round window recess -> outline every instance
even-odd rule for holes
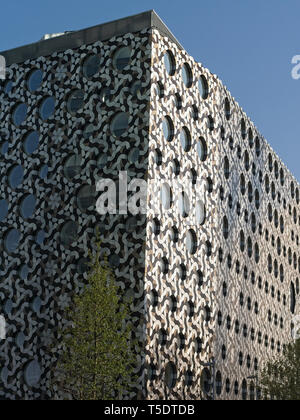
[[[27,280],[29,273],[29,267],[25,264],[21,266],[19,270],[19,274],[22,280]]]
[[[130,88],[130,92],[133,97],[133,98],[137,99],[142,93],[142,82],[140,80],[136,80],[138,81],[133,82]]]
[[[129,124],[129,117],[127,113],[121,112],[117,114],[116,114],[111,123],[111,124],[110,128],[113,135],[113,136],[117,138],[122,136],[128,130]]]
[[[188,88],[190,88],[192,84],[193,80],[191,68],[190,68],[189,64],[185,63],[182,68],[182,78],[184,85]]]
[[[100,92],[99,97],[100,103],[104,104],[105,103],[111,100],[111,89],[108,87],[103,87]]]
[[[190,150],[191,146],[191,138],[189,130],[185,127],[182,128],[180,135],[180,141],[183,148],[185,152],[188,152]]]
[[[67,179],[72,180],[81,173],[81,166],[82,160],[80,156],[75,154],[73,155],[72,155],[67,159],[65,164],[64,167],[64,174]]]
[[[170,209],[170,208],[172,204],[172,194],[170,186],[166,183],[162,185],[160,195],[161,202],[163,206],[166,210]]]
[[[174,75],[176,67],[175,59],[173,53],[169,50],[165,53],[164,58],[164,64],[168,75],[172,76],[173,75]]]
[[[38,297],[36,297],[32,303],[32,308],[34,312],[39,313],[40,313],[41,305],[42,307],[42,302],[40,298]]]
[[[159,166],[162,164],[162,154],[160,150],[158,149],[157,148],[154,152],[154,160],[156,165]]]
[[[8,177],[9,186],[13,189],[15,189],[23,182],[24,172],[24,171],[22,167],[23,166],[17,165],[10,170]]]
[[[40,107],[40,115],[43,121],[45,121],[51,117],[54,113],[55,109],[55,98],[53,97],[48,97],[44,99],[43,100]]]
[[[172,141],[174,134],[174,127],[171,118],[168,116],[166,116],[163,121],[162,124],[162,128],[165,139],[169,142]]]
[[[118,70],[122,70],[127,66],[129,65],[131,58],[132,51],[130,47],[126,46],[120,48],[114,53],[112,61],[113,65],[114,68]]]
[[[115,254],[113,254],[109,257],[109,261],[110,267],[114,269],[114,268],[118,268],[120,264],[120,259],[119,255]]]
[[[202,162],[206,160],[207,156],[207,147],[205,139],[202,137],[201,136],[197,144],[197,152],[199,157]]]
[[[67,102],[67,108],[68,112],[72,115],[75,115],[84,105],[84,92],[81,90],[74,90],[70,95]]]
[[[190,254],[195,254],[197,247],[197,238],[195,233],[193,230],[189,230],[186,235],[186,244],[187,250],[188,250]]]
[[[0,202],[0,222],[3,222],[6,218],[8,214],[8,203],[5,199],[1,199]]]
[[[26,338],[23,332],[21,332],[17,335],[16,339],[16,343],[19,348],[23,348],[25,341]]]
[[[3,154],[3,156],[7,154],[9,149],[9,144],[6,140],[0,147],[0,152],[2,156]]]
[[[139,148],[133,148],[129,153],[128,157],[129,161],[129,162],[134,163],[138,162],[140,156],[140,152]]]
[[[85,140],[90,139],[93,135],[95,131],[95,128],[93,124],[87,124],[84,128],[82,133]]]
[[[107,164],[108,160],[108,158],[107,154],[103,153],[101,154],[100,154],[97,160],[97,165],[98,169],[102,169],[101,170],[105,168]]]
[[[34,360],[27,364],[27,365],[24,371],[24,377],[26,384],[30,387],[34,387],[38,386],[39,383],[41,378],[41,373],[42,375],[40,364],[35,360]]]
[[[207,99],[209,91],[208,87],[208,83],[206,77],[203,75],[202,75],[199,80],[198,83],[198,87],[200,94],[201,98],[203,99]]]
[[[30,194],[29,193],[22,201],[20,207],[20,211],[21,215],[24,219],[28,219],[33,216],[36,206],[36,199],[34,195]]]
[[[100,66],[100,57],[97,55],[92,55],[88,57],[87,57],[83,63],[82,69],[84,77],[85,77],[88,79],[92,78],[94,76],[99,72]]]
[[[66,247],[70,246],[73,243],[78,240],[78,226],[77,222],[69,221],[63,225],[60,235],[60,236],[62,244]]]
[[[37,232],[35,239],[36,243],[41,246],[43,245],[45,239],[45,235],[46,235],[44,231],[42,230],[41,230]]]
[[[13,82],[11,81],[9,81],[5,84],[4,89],[4,93],[7,95],[11,92],[13,87]]]
[[[175,364],[173,362],[169,362],[166,367],[165,370],[165,382],[166,386],[170,389],[174,388],[175,385],[177,380],[177,372]]]
[[[125,228],[128,233],[132,233],[136,230],[137,226],[137,221],[136,217],[131,217],[126,221],[125,226]]]
[[[178,160],[176,159],[174,159],[172,163],[172,170],[174,175],[177,176],[180,174],[180,164]]]
[[[206,368],[205,368],[202,373],[201,378],[201,388],[204,393],[207,394],[210,392],[211,388],[211,376],[210,371]]]
[[[202,201],[198,201],[196,204],[196,220],[197,224],[202,225],[204,224],[206,217],[206,211],[204,203]]]
[[[42,70],[38,69],[35,70],[31,72],[27,81],[27,86],[30,92],[34,92],[40,88],[42,84],[43,78],[43,74]]]
[[[16,251],[17,247],[18,248],[21,236],[20,232],[19,231],[15,229],[11,229],[6,235],[4,242],[5,250],[10,254]]]
[[[43,165],[40,170],[39,175],[41,179],[46,179],[48,174],[48,171],[49,169],[47,165]]]
[[[36,131],[34,131],[26,135],[23,146],[26,154],[29,155],[33,154],[38,148],[39,144],[39,133]]]
[[[178,209],[181,216],[185,218],[189,215],[190,209],[190,204],[189,199],[186,193],[185,192],[181,192],[179,196],[178,203]]]
[[[79,274],[82,275],[88,272],[89,266],[89,262],[87,258],[82,258],[78,261],[77,265],[77,269]]]
[[[77,195],[77,204],[79,208],[83,212],[96,206],[96,190],[95,186],[88,185],[84,185],[79,191]]]
[[[27,116],[27,112],[28,108],[26,104],[22,103],[20,104],[18,104],[15,108],[12,115],[13,124],[17,127],[19,127],[25,120]]]

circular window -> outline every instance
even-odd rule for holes
[[[33,154],[37,149],[39,145],[39,133],[36,131],[32,131],[34,132],[29,133],[25,138],[23,146],[24,148],[25,153],[29,155]]]
[[[26,367],[24,372],[24,376],[26,384],[30,387],[34,387],[38,386],[39,383],[41,378],[41,373],[42,375],[40,364],[36,361],[34,360],[29,363]]]
[[[196,252],[197,246],[197,238],[195,233],[193,230],[189,230],[186,235],[186,244],[187,250],[188,250],[190,254],[194,254]]]
[[[201,136],[197,144],[197,152],[199,157],[201,161],[205,161],[207,157],[207,147],[205,139],[202,137]]]
[[[111,130],[112,134],[116,137],[120,137],[121,136],[128,130],[129,124],[129,117],[127,113],[121,112],[117,114],[116,114],[111,123]]]
[[[102,88],[99,95],[99,99],[101,103],[103,103],[108,102],[111,98],[111,89],[109,87],[106,87]]]
[[[225,115],[227,120],[229,120],[231,116],[231,112],[229,99],[227,97],[225,100]]]
[[[84,94],[83,90],[74,90],[70,95],[67,102],[67,109],[70,114],[74,115],[83,107],[84,103]]]
[[[27,81],[27,86],[30,91],[30,92],[34,92],[39,89],[42,83],[43,79],[43,74],[42,70],[38,69],[37,69],[33,71],[32,71]]]
[[[188,152],[190,150],[191,146],[191,138],[189,130],[188,131],[187,127],[183,127],[180,134],[180,141],[183,148],[185,152]]]
[[[23,167],[19,165],[15,165],[10,171],[8,177],[8,181],[11,188],[14,189],[18,187],[23,181],[24,173]]]
[[[188,88],[190,88],[192,84],[192,72],[190,66],[186,63],[185,63],[182,68],[182,77],[184,85]]]
[[[128,156],[129,162],[134,163],[136,163],[139,159],[140,155],[140,151],[139,148],[134,148],[129,152]]]
[[[78,239],[78,227],[77,223],[72,221],[68,221],[62,228],[60,235],[61,241],[64,246],[69,246],[73,243]]]
[[[21,216],[25,219],[31,218],[33,214],[34,214],[36,206],[36,199],[34,195],[30,194],[23,199],[20,206],[20,210]]]
[[[172,141],[174,134],[174,127],[172,121],[170,117],[166,116],[163,121],[162,126],[163,133],[165,138],[168,142]]]
[[[211,386],[211,376],[210,371],[206,368],[205,368],[202,373],[201,378],[201,388],[204,393],[207,394],[210,392]]]
[[[53,114],[55,110],[55,99],[52,97],[46,97],[42,102],[40,108],[40,115],[43,121],[44,121],[50,118]]]
[[[82,134],[84,138],[84,139],[88,139],[92,137],[95,131],[95,128],[93,124],[87,124],[84,128]]]
[[[19,270],[19,274],[22,280],[27,280],[29,272],[29,267],[25,264],[21,266]]]
[[[64,174],[69,180],[73,180],[74,178],[80,174],[81,170],[81,166],[82,160],[80,156],[74,154],[67,159],[64,166]]]
[[[172,194],[170,186],[166,183],[162,185],[161,192],[160,191],[161,200],[162,204],[165,209],[170,209],[172,202]]]
[[[15,108],[12,115],[12,119],[15,126],[19,127],[25,120],[27,116],[27,112],[28,108],[26,104],[22,103],[20,104],[18,104]]]
[[[206,217],[206,212],[204,203],[202,201],[198,201],[196,204],[196,220],[197,224],[203,225],[205,221]]]
[[[142,94],[142,81],[138,80],[133,82],[130,88],[130,92],[132,96],[136,99],[138,96]]]
[[[171,362],[169,362],[166,367],[165,370],[165,382],[168,388],[172,389],[175,386],[177,378],[177,373],[175,364]]]
[[[43,165],[40,170],[39,175],[41,179],[43,179],[47,178],[48,172],[48,167],[47,165]]]
[[[79,191],[77,195],[77,204],[81,211],[85,211],[90,208],[95,206],[96,202],[95,195],[96,195],[96,191],[95,186],[88,185],[84,185]]]
[[[108,161],[108,157],[105,153],[101,153],[103,154],[100,154],[97,160],[97,167],[100,169],[104,169],[106,166]]]
[[[160,150],[158,149],[157,148],[154,152],[154,160],[156,165],[159,166],[162,164],[162,154]]]
[[[120,48],[114,53],[114,54],[112,62],[113,62],[113,67],[118,70],[122,70],[130,63],[132,51],[130,47],[125,46]]]
[[[8,204],[6,200],[2,199],[0,201],[0,222],[2,222],[6,219],[8,212]]]
[[[190,211],[190,204],[189,199],[186,193],[185,192],[181,192],[179,196],[178,205],[178,209],[181,216],[185,218],[187,217]]]
[[[3,156],[7,154],[9,148],[9,144],[6,140],[0,147],[0,152]]]
[[[199,80],[198,83],[198,88],[202,99],[207,99],[209,90],[208,88],[208,84],[207,80],[204,75],[202,75]]]
[[[176,66],[175,60],[174,56],[172,52],[168,50],[165,54],[164,57],[164,64],[167,72],[170,76],[173,75],[174,75]]]
[[[12,230],[9,230],[5,237],[4,244],[5,248],[8,253],[12,253],[18,248],[20,240],[21,235],[19,231],[15,229],[10,229]]]
[[[83,74],[87,79],[92,78],[95,74],[99,72],[100,66],[100,57],[97,55],[92,55],[88,57],[87,57],[84,62],[82,68]]]
[[[4,87],[4,92],[5,94],[9,94],[12,90],[13,86],[13,82],[11,81],[7,81],[7,82]]]

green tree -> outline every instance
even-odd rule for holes
[[[261,379],[260,379],[262,394],[265,399],[288,400],[300,400],[300,338],[298,340],[286,346],[282,357],[281,357],[276,360],[269,361],[261,373]]]
[[[62,331],[62,339],[64,351],[55,370],[53,384],[59,394],[63,393],[70,398],[80,400],[92,400],[117,399],[128,389],[133,378],[133,368],[135,361],[133,349],[133,344],[130,340],[131,332],[130,323],[127,322],[129,318],[129,303],[121,302],[118,293],[118,289],[112,272],[109,267],[106,258],[101,264],[100,253],[100,243],[95,255],[90,255],[91,261],[87,284],[81,294],[73,299],[72,306],[67,310],[69,325]]]

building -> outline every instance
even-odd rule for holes
[[[133,297],[132,318],[135,334],[143,345],[144,351],[139,357],[138,382],[135,389],[127,398],[169,399],[212,399],[212,383],[215,383],[215,399],[256,399],[256,375],[266,360],[281,353],[284,344],[291,340],[291,325],[299,308],[299,185],[218,78],[192,59],[154,12],[150,11],[142,14],[80,31],[46,37],[40,42],[2,53],[7,63],[6,81],[1,82],[0,139],[1,158],[0,221],[0,309],[7,322],[7,338],[0,343],[1,379],[0,396],[6,399],[31,399],[52,398],[49,382],[50,370],[59,354],[59,344],[55,353],[48,352],[57,327],[63,325],[64,311],[70,300],[70,291],[80,292],[86,277],[87,256],[99,227],[103,240],[103,251],[107,253],[124,295]],[[100,215],[96,208],[100,192],[94,187],[103,178],[120,182],[120,173],[127,172],[128,181],[143,180],[148,184],[146,214],[127,214],[126,206],[114,214]],[[151,205],[161,197],[161,204],[158,210]]]

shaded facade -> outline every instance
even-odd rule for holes
[[[131,323],[143,349],[138,355],[138,382],[125,398],[174,399],[194,399],[211,398],[213,382],[217,399],[256,398],[255,377],[267,359],[282,352],[283,345],[291,340],[291,325],[298,308],[300,257],[297,252],[299,244],[299,185],[217,77],[191,58],[153,11],[62,36],[3,53],[8,65],[6,78],[0,90],[1,178],[0,197],[1,271],[0,294],[2,311],[7,321],[7,339],[1,342],[1,397],[8,399],[36,399],[53,397],[49,384],[50,370],[59,356],[60,346],[50,352],[51,343],[59,339],[56,329],[64,324],[64,310],[70,302],[71,292],[80,292],[86,276],[88,250],[93,247],[96,228],[101,232],[103,252],[107,253],[124,296],[133,298]],[[112,214],[101,216],[96,210],[96,202],[101,194],[95,187],[99,179],[106,178],[120,183],[120,172],[127,171],[128,185],[135,179],[148,181],[147,214]],[[155,212],[151,204],[159,195],[163,199]],[[214,368],[202,365],[215,360]]]

